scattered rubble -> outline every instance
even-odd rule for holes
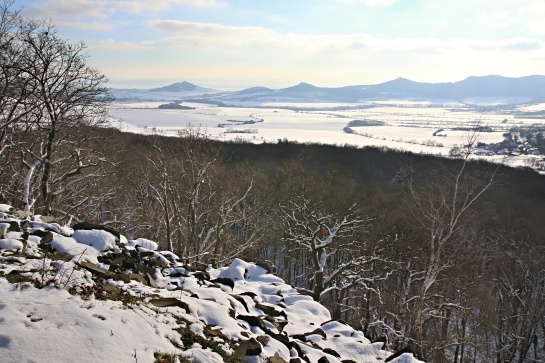
[[[119,301],[132,311],[154,311],[159,320],[169,321],[168,333],[164,333],[166,341],[162,346],[171,346],[170,351],[154,351],[155,362],[174,361],[184,359],[196,362],[247,362],[267,363],[328,362],[333,363],[364,362],[382,362],[388,359],[393,362],[418,362],[407,352],[393,359],[392,353],[382,350],[383,343],[371,343],[363,334],[342,322],[332,321],[327,309],[307,296],[301,295],[281,279],[255,264],[236,259],[227,268],[190,270],[179,257],[170,252],[158,251],[158,243],[144,239],[128,240],[118,232],[102,226],[79,222],[71,228],[43,220],[38,216],[21,215],[5,205],[0,205],[0,279],[20,287],[27,286],[55,288],[81,296],[82,302]],[[29,360],[33,352],[9,351],[9,343],[7,349],[0,349],[0,361],[4,354]],[[110,317],[96,312],[93,316],[108,324]],[[150,354],[135,350],[134,355]],[[4,323],[10,323],[9,318],[3,318]],[[49,320],[41,315],[39,319]]]

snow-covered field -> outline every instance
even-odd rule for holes
[[[358,106],[356,104],[314,103],[296,103],[285,100],[281,104],[270,103],[267,108],[249,107],[222,107],[198,103],[182,104],[196,108],[191,110],[170,110],[158,109],[159,102],[150,102],[114,103],[109,110],[115,126],[125,131],[171,135],[175,135],[181,130],[191,127],[200,127],[212,138],[220,140],[240,140],[257,143],[266,142],[277,142],[280,138],[305,143],[323,143],[327,144],[384,147],[421,153],[447,155],[453,147],[465,145],[469,133],[463,130],[477,125],[490,127],[493,132],[484,132],[479,135],[479,141],[486,143],[495,143],[503,140],[503,134],[513,127],[532,124],[542,124],[545,120],[537,118],[518,119],[511,113],[496,111],[478,112],[461,104],[440,106],[421,102],[399,101],[390,101],[373,107],[342,110],[330,109],[336,106]],[[352,127],[356,134],[348,134],[342,130],[351,120],[383,121],[383,126]],[[545,109],[544,104],[518,106],[521,111]],[[297,110],[282,108],[272,108],[277,105],[297,107]],[[264,121],[251,124],[241,124],[242,121]],[[444,131],[434,135],[440,128]],[[317,106],[323,109],[316,111]]]

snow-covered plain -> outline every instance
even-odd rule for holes
[[[322,143],[326,144],[381,147],[427,154],[448,155],[452,148],[466,144],[469,132],[463,130],[477,125],[490,127],[491,132],[481,132],[478,141],[486,143],[496,143],[503,140],[503,134],[515,126],[545,123],[544,118],[515,118],[514,111],[539,110],[545,108],[545,104],[519,105],[511,112],[488,110],[479,112],[460,103],[439,105],[420,101],[386,101],[379,103],[344,104],[312,102],[302,103],[283,99],[281,103],[270,103],[265,107],[221,107],[200,103],[183,104],[197,108],[192,110],[169,110],[157,109],[157,103],[114,103],[110,109],[113,125],[125,131],[174,135],[189,127],[200,127],[212,138],[219,140],[237,140],[256,143],[273,142],[283,139],[305,143]],[[351,120],[381,121],[383,126],[352,127],[355,133],[351,134],[342,131]],[[510,164],[523,165],[526,157],[511,158]],[[262,121],[251,124],[242,124],[242,121]],[[353,108],[339,110],[334,107],[348,106]],[[286,109],[279,106],[292,107],[297,109]],[[434,135],[440,128],[444,131]],[[360,106],[374,106],[367,109]]]
[[[225,358],[233,355],[255,363],[300,361],[304,356],[311,362],[382,362],[393,354],[384,350],[381,342],[371,343],[362,333],[340,321],[333,321],[328,310],[260,266],[237,259],[226,267],[191,273],[172,252],[157,251],[157,243],[143,239],[128,240],[122,236],[99,228],[81,229],[41,221],[39,216],[32,216],[22,220],[11,214],[10,206],[1,204],[0,210],[0,363],[34,362],[177,362],[180,356],[196,363],[222,363]],[[147,280],[132,267],[127,271],[114,273],[114,264],[108,266],[107,258],[122,259],[138,256],[140,266],[148,261],[147,267],[155,271]],[[418,363],[411,354],[405,353],[390,361],[396,363]],[[50,248],[62,252],[62,256],[43,253]],[[152,260],[161,262],[159,268]]]

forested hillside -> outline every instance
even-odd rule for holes
[[[116,229],[130,237],[144,237],[160,242],[161,248],[177,253],[188,264],[202,263],[226,267],[235,257],[275,266],[278,275],[329,308],[334,319],[342,319],[362,330],[373,340],[386,338],[389,349],[396,350],[409,345],[419,354],[433,361],[475,358],[479,361],[514,360],[522,354],[528,357],[541,354],[543,307],[543,224],[543,177],[531,171],[517,170],[490,164],[371,149],[285,143],[257,145],[214,142],[195,129],[177,138],[130,134],[107,128],[92,128],[86,133],[90,150],[99,150],[105,163],[89,170],[89,181],[75,199],[59,197],[58,202],[52,204],[51,215],[59,221],[90,221]],[[3,201],[24,210],[22,199],[6,180],[3,185]],[[33,211],[47,214],[37,193]],[[18,177],[14,172],[4,176]]]
[[[206,138],[203,130],[193,129],[174,137],[136,135],[109,128],[105,118],[109,97],[104,87],[105,77],[86,63],[85,46],[61,39],[49,23],[23,20],[4,4],[0,36],[2,72],[0,76],[0,202],[17,208],[21,217],[40,214],[63,224],[85,221],[110,227],[130,237],[144,237],[158,242],[161,249],[175,252],[186,265],[210,264],[214,267],[227,266],[236,258],[268,264],[285,281],[329,308],[333,319],[342,319],[363,331],[372,340],[383,339],[392,351],[410,346],[417,355],[433,362],[518,362],[543,360],[545,303],[543,226],[545,192],[542,175],[462,158],[455,160],[375,149],[284,143],[255,145],[217,142]]]

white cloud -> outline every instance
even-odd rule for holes
[[[36,5],[24,8],[24,12],[32,16],[40,18],[67,19],[82,19],[86,18],[103,19],[108,18],[108,7],[105,1],[100,1],[94,2],[87,0],[48,0]]]
[[[110,38],[111,39],[105,39],[98,42],[91,46],[94,48],[100,48],[118,51],[131,50],[150,50],[156,47],[156,43],[148,41],[138,42],[120,42]]]
[[[443,42],[436,38],[401,38],[387,39],[377,38],[368,34],[326,35],[313,35],[286,33],[279,33],[273,30],[261,27],[243,27],[209,23],[201,23],[173,20],[157,20],[149,22],[148,26],[152,29],[164,31],[171,36],[162,40],[173,46],[184,47],[188,46],[215,49],[243,48],[250,49],[274,49],[280,52],[286,52],[301,54],[308,54],[308,57],[326,53],[336,55],[375,52],[401,53],[410,52],[434,52],[443,48]]]
[[[435,37],[379,37],[364,33],[311,35],[280,32],[269,28],[256,26],[233,26],[211,23],[203,23],[174,20],[155,20],[148,23],[149,29],[164,32],[165,36],[158,41],[133,43],[110,40],[91,46],[103,50],[103,68],[109,72],[111,78],[119,78],[122,73],[126,79],[139,78],[148,73],[153,77],[186,79],[188,75],[202,79],[219,80],[268,79],[280,81],[301,80],[311,81],[320,79],[337,84],[354,84],[354,80],[376,77],[383,81],[389,78],[388,74],[429,81],[457,80],[471,75],[494,74],[512,75],[517,69],[524,73],[540,73],[545,55],[544,45],[538,37],[515,37],[499,40],[463,38],[446,40]],[[124,61],[112,62],[119,55]]]
[[[214,7],[219,5],[217,0],[143,0],[131,0],[129,1],[105,1],[109,4],[113,3],[120,11],[124,11],[130,13],[140,13],[148,11],[155,11],[167,9],[172,7],[175,5],[182,5],[196,7]]]
[[[274,34],[274,32],[263,27],[251,26],[247,26],[243,27],[239,26],[234,26],[212,23],[203,23],[178,20],[155,20],[148,23],[150,28],[163,31],[167,33],[202,36],[210,36],[226,38],[245,38],[252,39]]]
[[[527,21],[527,24],[531,31],[532,31],[538,34],[542,34],[545,35],[545,24],[543,20],[544,19],[531,19]]]
[[[524,26],[532,32],[541,35],[545,35],[545,25],[543,21],[543,16],[545,16],[545,2],[541,1],[537,2],[536,1],[532,1],[524,6],[523,6],[518,9],[517,14],[518,24]]]
[[[481,51],[530,51],[542,49],[542,45],[540,40],[524,38],[512,38],[499,41],[484,41],[474,40],[468,41],[469,48],[474,50]]]
[[[106,19],[111,17],[114,13],[123,12],[133,14],[137,14],[162,10],[170,8],[176,5],[182,5],[196,7],[212,7],[219,6],[218,0],[95,0],[45,0],[42,3],[24,8],[26,14],[41,18],[66,19]]]
[[[502,28],[510,26],[516,17],[513,13],[509,12],[502,12],[498,13],[492,13],[486,14],[481,17],[481,22],[486,26],[492,28]]]
[[[271,59],[287,63],[291,60],[299,62],[320,59],[341,60],[351,58],[364,59],[368,56],[406,57],[435,57],[441,54],[489,53],[521,51],[537,51],[544,48],[540,38],[515,37],[498,40],[460,39],[446,40],[435,37],[407,37],[383,38],[364,33],[348,34],[324,34],[320,35],[283,33],[268,28],[256,26],[234,26],[212,23],[204,23],[175,20],[155,20],[148,23],[150,29],[163,32],[167,35],[160,40],[136,43],[107,41],[100,46],[107,47],[138,48],[155,46],[159,49],[176,51],[181,49],[188,50],[192,54],[206,54],[213,58],[213,54],[229,54],[230,58],[243,59]],[[540,22],[534,26],[542,26]]]
[[[67,28],[96,31],[110,31],[115,28],[114,24],[109,22],[102,22],[94,21],[90,22],[80,21],[81,22],[75,21],[60,21],[56,23],[57,27]]]
[[[365,5],[369,7],[385,7],[393,5],[397,0],[337,0],[340,2],[345,3],[349,3],[353,4],[356,3],[360,3]]]
[[[537,2],[532,2],[520,8],[518,12],[520,13],[527,14],[532,14],[534,15],[541,14],[545,13],[545,3],[541,1]]]

